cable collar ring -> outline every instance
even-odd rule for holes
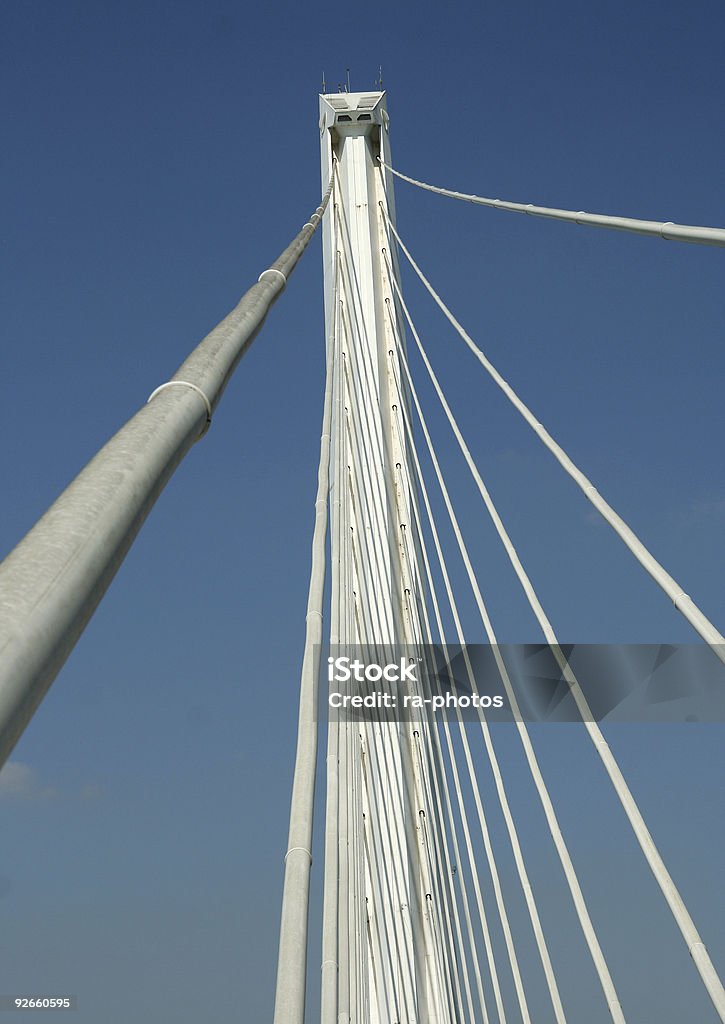
[[[289,849],[286,854],[284,860],[286,864],[287,857],[292,853],[297,852],[301,852],[306,853],[309,858],[310,864],[312,864],[312,854],[306,847],[296,846]]]
[[[190,388],[200,396],[205,405],[207,417],[206,424],[200,436],[203,436],[209,428],[212,418],[212,407],[209,398],[201,388],[191,382],[180,380],[170,380],[157,387],[151,394],[147,400],[147,404],[162,391],[170,387],[179,386]]]
[[[284,273],[276,268],[271,267],[265,270],[260,274],[258,279],[258,283],[261,282],[265,275],[272,273],[279,275],[282,279],[284,286],[286,286],[287,282],[287,278]]]

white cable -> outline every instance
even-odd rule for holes
[[[430,737],[436,723],[430,724],[426,716],[421,716],[413,733],[418,771],[423,783],[425,804],[429,811],[422,811],[421,831],[427,858],[428,878],[430,882],[430,901],[435,913],[437,931],[435,931],[437,967],[446,994],[450,1020],[461,1019],[463,1009],[459,973],[454,967],[456,956],[451,917],[456,918],[457,932],[460,940],[460,922],[457,918],[458,910],[451,884],[452,874],[449,848],[446,834],[438,781],[440,766]],[[414,634],[420,639],[424,665],[418,690],[420,697],[427,693],[430,697],[430,687],[426,688],[428,655],[432,639],[427,611],[422,593],[422,586],[415,571],[415,562],[410,549],[410,531],[401,528],[403,534],[402,553],[408,578],[417,582],[410,590]],[[395,421],[400,450],[405,452],[406,448],[401,431],[400,419],[396,416]],[[413,492],[408,475],[403,473],[402,465],[398,470],[404,477],[399,486]],[[415,502],[411,502],[411,525],[414,531],[417,517]],[[468,991],[470,1020],[474,1021],[469,986]],[[463,959],[464,973],[468,967]]]
[[[445,829],[440,794],[442,788],[446,793],[449,823],[457,862],[461,863],[452,811],[444,780],[439,787],[439,771],[445,773],[440,745],[434,727],[427,729],[428,723],[422,719],[419,723],[417,751],[422,772],[423,764],[423,753],[420,748],[420,735],[424,734],[427,747],[428,763],[433,765],[433,790],[430,783],[430,773],[426,773],[426,798],[429,807],[433,808],[433,814],[426,814],[422,830],[430,836],[429,826],[431,819],[441,835],[433,845],[434,852],[443,847],[443,858],[436,851],[435,862],[429,857],[429,869],[434,880],[439,901],[436,905],[438,924],[441,939],[439,944],[442,959],[450,964],[448,971],[453,976],[459,1008],[462,1013],[460,982],[458,973],[451,969],[448,948],[455,962],[455,947],[449,917],[453,915],[464,978],[470,1020],[475,1021],[466,958],[456,900],[452,884],[453,872]],[[418,634],[426,644],[433,643],[426,610],[420,592],[416,591],[416,603]],[[471,928],[470,911],[465,906],[471,950],[475,953],[475,942]],[[412,560],[409,550],[407,531],[404,546],[405,561],[411,566]],[[449,945],[447,949],[442,940],[444,915]],[[418,514],[414,502],[411,508],[413,522],[417,523]],[[463,892],[466,903],[468,899],[465,886],[465,878],[461,876]],[[421,557],[427,557],[423,547],[425,539],[421,538]],[[447,891],[442,890],[441,875],[448,884]],[[431,735],[435,736],[437,746],[434,751],[431,741]],[[488,1020],[484,1002],[482,1002],[484,1019]],[[446,975],[446,987],[450,987],[450,979]],[[453,993],[449,992],[450,1001],[455,1002]],[[396,426],[400,432],[400,424],[396,418]],[[430,688],[423,690],[430,695]],[[421,679],[425,680],[425,671]]]
[[[571,222],[578,224],[632,232],[664,239],[719,246],[725,246],[725,229],[702,226],[679,225],[669,221],[663,222],[588,213],[584,211],[572,211],[486,198],[450,190],[428,184],[408,176],[392,168],[378,157],[379,163],[397,177],[425,190],[476,204],[503,210]]]
[[[453,777],[454,787],[474,891],[494,997],[500,1024],[505,1024],[506,1019],[488,922],[483,900],[476,859],[474,855],[465,803],[462,792],[455,754],[447,718],[443,722],[449,761]],[[465,879],[449,795],[447,786],[444,791],[456,856],[461,867],[460,878],[464,900],[463,904],[469,938],[469,949],[472,959],[483,1022],[488,1024],[489,1019],[484,994],[476,942],[473,936]],[[417,484],[424,501],[427,517],[450,603],[453,598],[444,558],[423,475],[415,446],[411,442],[410,449],[413,459]],[[437,597],[426,549],[423,544],[422,549],[427,581],[433,604],[439,635],[444,651],[447,650]],[[409,433],[412,439],[405,401],[401,398],[401,406]],[[439,752],[440,743],[436,735]]]
[[[350,939],[348,917],[348,896],[349,882],[348,859],[348,831],[347,794],[348,762],[347,723],[342,718],[340,722],[339,763],[338,771],[340,800],[338,810],[338,866],[337,924],[338,944],[338,1020],[346,1021],[350,1019]]]
[[[415,974],[405,933],[403,910],[405,899],[398,872],[392,867],[394,860],[391,837],[394,830],[388,824],[387,801],[381,801],[386,822],[380,823],[381,802],[378,798],[382,783],[381,760],[378,748],[378,741],[383,742],[382,733],[372,720],[367,728],[369,741],[368,747],[367,770],[377,776],[370,781],[366,774],[366,787],[372,819],[370,833],[375,846],[374,856],[367,856],[372,876],[373,866],[378,874],[382,871],[385,881],[387,901],[392,913],[383,917],[383,924],[389,956],[391,984],[395,980],[396,968],[400,978],[400,996],[396,995],[396,985],[392,984],[392,992],[396,1005],[401,1004],[405,1019],[411,1019],[415,1009],[410,980]],[[373,912],[378,929],[385,904],[380,895]],[[383,990],[387,993],[388,985],[383,985]],[[396,957],[393,961],[393,945]]]
[[[365,548],[369,548],[371,541],[367,531],[372,530],[372,547],[377,548],[377,565],[386,565],[386,552],[381,546],[383,537],[387,534],[386,497],[381,491],[381,480],[378,466],[385,464],[380,445],[379,433],[370,426],[370,411],[380,400],[377,389],[378,376],[370,365],[373,357],[365,333],[365,320],[359,304],[359,289],[354,265],[346,261],[344,268],[345,285],[349,295],[349,307],[355,326],[349,329],[359,342],[354,348],[350,369],[356,372],[360,386],[364,377],[366,387],[349,388],[361,396],[360,403],[366,422],[362,424],[358,415],[353,416],[352,445],[358,444],[358,458],[352,460],[354,468],[353,477],[357,479],[359,467],[364,482],[366,475],[368,486],[359,481],[353,484],[353,492],[357,492],[355,499],[363,519],[365,531],[361,539]],[[417,885],[417,858],[424,866],[425,850],[421,842],[407,847],[407,852],[414,862],[411,868],[411,905],[417,904],[416,912],[427,937],[430,930],[430,916],[422,912]],[[434,974],[439,942],[438,936],[431,934],[430,941],[425,942],[429,963],[424,965],[421,958],[420,967]],[[406,801],[414,803],[413,790],[421,784],[417,779],[404,789]],[[404,765],[408,766],[410,758],[407,741],[403,739],[401,750]],[[415,951],[417,955],[422,945],[419,930],[415,928]],[[392,636],[389,629],[384,632],[378,629],[374,635],[383,638],[388,635]],[[397,572],[392,572],[391,581],[394,588],[398,581]],[[371,470],[368,461],[372,456],[375,469]],[[361,428],[365,438],[361,443],[359,435]],[[415,776],[415,765],[410,765],[410,770]],[[345,224],[339,229],[345,234]],[[369,558],[364,564],[372,564]],[[421,997],[425,994],[421,987]],[[415,820],[414,811],[411,820]]]
[[[488,639],[493,651],[532,774],[567,880],[613,1021],[624,1024],[624,1018],[614,986],[589,915],[542,776],[518,704],[506,667],[499,651],[496,638],[445,483],[442,476],[408,367],[404,364],[409,385],[426,438],[449,516]],[[557,1019],[564,1019],[564,1014],[533,894],[525,867],[514,822],[511,816],[497,760],[494,753],[491,764],[514,854],[515,859]],[[398,297],[416,342],[442,402],[446,402],[429,365],[418,334],[402,297],[398,291]],[[492,743],[483,713],[479,710],[484,738],[490,758],[492,753]],[[468,659],[464,652],[469,675],[473,675]]]
[[[375,605],[371,606],[368,591],[364,588],[363,595],[369,599],[360,606],[366,617],[366,624],[361,635],[370,636],[376,634],[380,627],[373,624],[373,616],[378,609]],[[360,528],[353,537],[352,544],[353,549],[358,548],[355,557],[355,564],[359,566],[366,558],[366,552],[362,551],[360,541],[368,549],[369,542],[368,531]],[[355,506],[359,498],[354,496],[359,494],[359,485],[357,481],[357,475],[354,470],[347,475],[349,491],[349,499],[353,513],[355,513]],[[381,918],[389,931],[389,924],[388,915],[382,912],[382,903],[378,908],[377,918]],[[351,440],[349,422],[346,417],[346,424],[344,428],[348,438]],[[389,862],[390,858],[384,855],[380,857],[380,861],[384,866]],[[372,556],[369,550],[367,550],[367,561],[370,566]],[[396,875],[394,883],[399,890],[400,881]],[[386,835],[390,833],[389,826],[383,829]],[[396,944],[399,949],[399,940],[395,935]],[[358,578],[362,569],[358,568]],[[387,815],[387,807],[384,805],[384,810]],[[346,724],[345,728],[349,730],[350,726]],[[353,468],[356,462],[353,460]]]
[[[467,755],[467,767],[476,802],[479,819],[503,930],[506,939],[510,963],[515,980],[519,1005],[524,1019],[529,1020],[525,996],[520,980],[520,974],[505,907],[484,813],[477,788],[475,774],[463,722],[459,714],[458,721],[464,751]],[[443,721],[449,755],[471,871],[494,993],[500,1022],[505,1022],[505,1015],[489,931],[483,903],[475,858],[473,852],[454,750],[446,717]],[[451,584],[431,508],[424,479],[415,447],[411,445],[418,483],[424,500],[429,525],[433,538],[449,602],[455,619],[457,612]],[[446,647],[439,618],[439,626],[444,652]]]
[[[340,855],[339,850],[339,822],[341,798],[339,773],[341,729],[338,721],[330,717],[328,726],[327,777],[327,796],[326,803],[321,982],[321,1024],[337,1024],[338,1012],[339,959],[339,931],[338,924]],[[342,576],[343,534],[343,504],[340,498],[342,487],[342,455],[339,430],[343,370],[341,356],[340,317],[340,255],[335,231],[333,238],[335,253],[334,262],[333,295],[330,313],[332,322],[326,357],[334,364],[332,430],[334,460],[331,493],[332,528],[331,533],[331,645],[339,644],[342,627],[340,616],[340,585]]]
[[[707,990],[722,1020],[725,1021],[725,991],[690,915],[659,853],[624,777],[593,716],[585,697],[559,646],[557,638],[485,486],[468,453],[467,461],[499,536],[503,543],[513,567],[572,694],[586,728],[610,778],[642,850],[678,925]],[[454,431],[465,455],[467,451],[456,423]],[[446,412],[453,427],[455,422],[448,408]],[[388,222],[394,234],[394,227]]]
[[[434,289],[408,251],[391,221],[386,217],[387,224],[420,279],[454,328],[500,388],[568,474],[578,485],[591,503],[615,531],[639,562],[672,600],[676,607],[710,646],[721,661],[725,662],[725,638],[707,618],[680,586],[654,557],[631,529],[602,497],[591,482],[553,438],[476,345]]]
[[[452,1006],[454,999],[449,970],[445,930],[440,918],[441,909],[434,899],[429,863],[434,851],[435,837],[426,827],[431,818],[429,765],[416,756],[419,749],[412,726],[407,722],[402,728],[403,777],[410,780],[406,788],[406,796],[413,812],[423,824],[418,830],[418,845],[413,854],[412,872],[419,872],[425,898],[422,903],[424,940],[429,977],[437,979],[429,994],[437,1004],[430,1007],[429,1013],[443,1015],[446,1001]],[[415,501],[412,490],[396,487],[392,479],[388,496],[388,517],[392,517],[390,532],[390,552],[394,601],[399,601],[403,613],[402,638],[415,646],[420,643],[422,636],[413,599],[419,585],[419,573],[405,558],[406,529],[414,510]],[[399,428],[399,416],[393,392],[393,376],[390,365],[384,368],[383,359],[389,358],[382,353],[377,375],[380,382],[380,399],[382,416]],[[404,447],[397,448],[394,428],[392,436],[386,436],[384,464],[394,473],[393,467],[405,462],[407,457]]]
[[[451,888],[451,900],[465,988],[469,1019],[475,1021],[466,952],[463,942],[457,903],[453,886],[453,875],[446,837],[440,800],[440,790],[444,792],[449,826],[457,865],[462,865],[456,827],[451,804],[441,746],[437,730],[434,724],[431,729],[426,731],[430,759],[435,768],[439,765],[440,781],[439,785],[438,771],[434,770],[433,776],[436,798],[436,814],[442,833],[448,867],[447,879]],[[483,992],[480,969],[472,924],[465,874],[461,869],[459,881],[469,944],[469,954],[472,958],[482,1016],[484,1024],[488,1024],[488,1015]],[[428,588],[434,607],[440,639],[444,640],[436,590],[432,577],[425,539],[422,533],[417,505],[414,501],[411,506],[413,530],[417,539],[424,566]],[[417,463],[417,455],[412,434],[408,427],[408,444],[400,434],[400,420],[396,417],[396,422],[401,450],[410,450]],[[432,636],[424,599],[419,593],[419,602],[424,620],[420,634],[432,644]],[[407,400],[400,393],[400,384],[397,374],[393,371],[404,426],[409,427]],[[393,332],[397,346],[401,348],[399,329],[393,321]],[[406,552],[409,562],[414,561],[408,551],[410,540],[406,532]],[[415,490],[414,483],[408,477],[407,486],[412,494]],[[457,973],[455,979],[460,1002],[460,985]],[[431,734],[435,740],[435,752],[431,747]],[[403,464],[407,477],[407,459]]]
[[[380,859],[387,872],[387,865],[400,863],[402,853],[397,825],[390,820],[389,799],[378,800],[376,794],[382,793],[383,779],[396,779],[396,773],[388,758],[389,742],[380,730],[373,729],[373,737],[370,747],[371,754],[377,762],[382,758],[386,769],[378,768],[380,783],[371,793],[370,804],[376,822],[379,817],[379,804],[386,821],[378,829],[387,839],[387,845]],[[378,907],[378,918],[382,917],[386,927],[394,931],[393,940],[396,948],[401,971],[406,972],[409,980],[401,983],[401,995],[404,1006],[410,1004],[415,987],[412,982],[413,968],[409,958],[409,946],[405,936],[399,932],[400,922],[397,910],[390,915],[385,914],[381,903]],[[398,869],[393,868],[393,885],[397,899],[392,899],[392,890],[388,886],[389,900],[390,908],[405,906],[408,901],[404,893],[404,882]],[[367,636],[377,635],[381,628],[379,617],[376,626],[372,621],[378,607],[369,600],[364,606],[367,624],[361,634]],[[353,546],[357,545],[359,553],[356,560],[357,565],[365,556],[360,547],[360,536],[368,549],[368,530],[361,529]],[[402,797],[397,787],[388,792],[397,809],[402,806]],[[349,477],[351,491],[350,495],[354,510],[354,493],[358,488],[354,470]],[[392,853],[392,836],[396,839],[396,858]],[[372,556],[368,550],[368,564]]]
[[[442,956],[450,1004],[457,1008],[458,1018],[452,1010],[451,1020],[463,1019],[463,999],[459,971],[453,966],[457,961],[462,967],[469,1021],[474,1024],[475,1020],[470,982],[457,902],[453,884],[454,872],[445,825],[441,791],[447,784],[440,746],[434,747],[432,737],[438,740],[435,723],[428,729],[428,722],[422,719],[419,723],[417,753],[422,772],[424,756],[434,769],[426,775],[427,785],[426,800],[433,811],[432,820],[436,834],[433,842],[427,842],[433,854],[430,858],[429,870],[436,890],[436,908]],[[420,635],[426,645],[426,663],[431,659],[429,653],[432,637],[425,602],[421,593],[416,593]],[[449,820],[457,863],[460,859],[453,819],[448,801]],[[430,698],[430,685],[426,686],[428,669],[424,668],[421,678],[423,685],[423,694]],[[429,834],[430,816],[425,815],[424,830]],[[412,560],[406,543],[405,553],[408,563]],[[421,733],[425,739],[426,751],[421,748]],[[447,946],[443,941],[444,927],[447,934]],[[417,521],[417,511],[413,508],[413,519]],[[421,555],[424,542],[421,536]],[[451,978],[455,994],[451,990]]]
[[[531,888],[526,874],[515,828],[510,813],[496,757],[488,733],[488,728],[479,709],[484,738],[502,809],[511,841],[522,887],[525,895],[556,1016],[559,1023],[564,1020],[563,1011]],[[525,1022],[530,1020],[526,998],[501,887],[485,814],[477,785],[469,746],[460,710],[456,707],[462,742],[495,894],[521,1014]],[[451,507],[448,494],[406,361],[401,358],[400,362],[404,369],[440,487],[451,515]],[[448,593],[459,642],[462,646],[470,683],[475,688],[475,680],[465,646],[465,642],[452,589]],[[455,692],[455,682],[451,677],[451,684]]]
[[[346,787],[347,805],[347,872],[348,884],[347,891],[349,942],[349,996],[350,1016],[352,1021],[359,1020],[359,988],[360,936],[356,902],[356,867],[355,863],[357,834],[355,776],[355,761],[357,744],[355,738],[357,730],[354,722],[350,721],[346,727],[347,751],[347,783]]]
[[[449,763],[451,768],[459,813],[482,933],[492,987],[500,1024],[505,1024],[506,1018],[490,933],[482,895],[476,860],[474,853],[454,748],[447,717],[443,717],[443,724]],[[421,470],[417,454],[413,448],[414,461],[417,479],[424,502],[427,517],[449,601],[453,601],[452,590],[425,483]],[[470,940],[479,997],[484,1021],[488,1020],[475,941]],[[440,614],[428,565],[426,569],[441,642],[445,657],[447,651]],[[459,721],[459,727],[464,743],[466,734]],[[475,779],[471,781],[475,791]]]
[[[332,716],[328,716],[326,779],[322,941],[321,948],[320,1017],[321,1024],[337,1024],[338,954],[337,903],[339,861],[338,852],[339,774],[339,724]],[[342,420],[340,414],[342,382],[341,348],[339,324],[339,297],[340,255],[336,248],[333,284],[333,299],[330,314],[332,323],[328,334],[327,359],[334,362],[333,393],[333,408],[331,431],[334,444],[332,482],[330,494],[331,512],[330,570],[331,577],[330,645],[334,646],[340,642],[340,587],[342,564],[342,503],[340,499],[342,474],[340,437],[337,425]],[[335,248],[338,240],[334,237]]]
[[[556,1020],[560,1024],[565,1024],[566,1019],[533,891],[526,868],[515,823],[511,811],[500,768],[484,712],[479,705],[478,713],[484,741],[502,812],[513,851],[515,862],[546,980]],[[455,533],[468,570],[472,571],[452,505],[434,453],[427,428],[423,421],[422,412],[407,364],[404,360],[403,365],[425,435]],[[471,686],[475,689],[476,681],[465,647],[463,652]],[[464,646],[465,640],[459,629],[459,642]]]
[[[561,862],[578,916],[613,1020],[623,1021],[621,1006],[583,897],[576,873],[567,848],[525,724],[506,668],[497,645],[497,640],[464,542],[456,520],[454,527],[459,546],[487,636],[492,647],[533,779],[538,792],[551,834]],[[399,301],[439,398],[447,415],[450,410],[427,357],[402,295],[398,292]],[[464,441],[455,425],[454,429],[470,468],[477,472]],[[490,497],[481,480],[481,484],[490,502]]]
[[[318,688],[322,634],[322,611],[324,600],[327,529],[328,525],[327,500],[329,489],[333,376],[333,360],[328,360],[326,369],[322,429],[321,433],[304,650],[300,682],[298,729],[291,802],[280,931],[274,1017],[275,1024],[301,1024],[304,1017],[306,976],[310,873],[317,752],[317,726]]]
[[[379,503],[372,511],[367,502],[379,481],[369,465],[365,446],[361,445],[363,455],[358,448],[357,456],[348,461],[352,468],[347,475],[352,512],[361,528],[351,535],[353,555],[356,548],[360,551],[354,557],[360,579],[365,572],[362,564],[373,565],[371,547],[380,536],[382,527],[376,515],[380,508]],[[409,949],[402,927],[403,919],[398,911],[391,915],[385,914],[382,903],[377,909],[376,921],[389,931],[388,946],[394,941],[398,951],[400,970],[407,974],[407,980],[402,980],[401,995],[412,1011],[415,988],[412,979],[410,962],[406,971],[405,962]],[[360,445],[358,427],[362,422],[357,400],[358,388],[348,383],[348,394],[351,405],[350,414],[345,416],[344,431],[350,446]],[[364,602],[361,608],[366,621],[360,636],[367,637],[383,634],[376,604],[371,608],[369,588],[363,587]],[[357,350],[360,346],[354,343],[347,348],[353,352],[352,360],[346,361],[345,374],[350,370],[356,374],[364,396],[371,391],[371,379],[357,363]],[[390,790],[390,797],[383,793],[380,783],[371,799],[373,813],[377,816],[378,810],[387,818],[391,800],[396,798]],[[353,320],[347,319],[345,329],[354,341],[360,334],[357,311],[353,308]],[[397,903],[399,908],[408,902],[401,889],[402,879],[395,865],[393,885],[398,893]],[[382,744],[386,763],[388,742],[374,729],[375,737],[370,747],[374,757]],[[345,267],[348,276],[343,278],[345,290],[355,296],[355,290],[349,275],[349,268]],[[400,842],[396,826],[390,821],[384,833]],[[358,467],[368,476],[368,486],[358,479]],[[385,856],[379,859],[387,872],[392,857]],[[388,766],[387,772],[381,772],[381,778],[395,779]],[[366,414],[369,402],[364,400],[363,409]],[[393,907],[395,902],[390,893],[389,905]],[[354,301],[346,304],[348,310],[354,305]],[[372,524],[372,531],[365,527]]]
[[[375,372],[371,363],[372,357],[365,337],[363,315],[359,305],[359,287],[353,278],[354,270],[346,258],[343,262],[343,284],[346,299],[344,312],[346,331],[352,342],[348,347],[350,359],[345,362],[346,372],[358,381],[358,389],[348,380],[349,397],[355,401],[354,413],[350,418],[353,425],[352,443],[357,449],[351,462],[355,469],[359,467],[362,478],[359,489],[365,529],[371,530],[378,565],[385,565],[383,539],[387,534],[386,501],[380,472],[375,469],[385,463],[379,432],[375,428],[372,411],[379,403]],[[390,627],[379,621],[380,628],[373,634],[380,640],[392,641]],[[375,579],[375,561],[371,561],[365,580],[369,583]],[[339,228],[345,250],[345,225],[340,217]],[[359,393],[363,402],[356,401]]]

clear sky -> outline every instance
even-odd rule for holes
[[[288,243],[319,201],[318,97],[323,70],[333,88],[350,67],[352,89],[371,90],[382,63],[395,161],[401,170],[437,184],[518,201],[696,224],[725,225],[722,43],[725,14],[720,2],[500,3],[352,5],[31,1],[5,3],[0,14],[1,175],[0,322],[0,554],[5,555],[96,450],[145,400]],[[316,238],[228,390],[205,440],[194,448],[158,503],[96,615],[0,777],[0,993],[78,994],[78,1024],[270,1019],[322,401],[324,341],[320,242]],[[399,232],[473,337],[715,623],[724,623],[723,252],[472,208],[398,184]],[[565,641],[690,642],[695,636],[507,406],[408,274],[405,291],[468,437],[561,637]],[[536,736],[630,1019],[641,1024],[707,1023],[715,1019],[673,926],[578,732],[553,726]],[[722,727],[620,727],[607,733],[717,964],[725,960],[722,894]],[[515,790],[572,1021],[605,1022],[551,854],[544,844],[533,798],[502,732]],[[540,639],[436,415],[431,413],[503,641]],[[468,639],[480,638],[474,615],[467,615]]]

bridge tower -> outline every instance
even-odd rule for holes
[[[321,174],[324,188],[333,177],[332,198],[322,226],[328,358],[334,365],[331,441],[331,643],[378,661],[381,645],[414,648],[425,642],[419,607],[421,588],[410,444],[402,408],[408,397],[399,357],[405,342],[391,277],[399,272],[386,227],[385,212],[395,222],[393,179],[379,161],[390,164],[389,120],[385,92],[346,93],[320,96]],[[447,1020],[442,993],[444,982],[435,936],[425,844],[432,838],[423,834],[424,796],[429,790],[428,767],[411,722],[338,722],[329,726],[322,988],[322,1024],[359,1020],[436,1022]]]

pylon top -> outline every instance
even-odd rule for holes
[[[388,118],[386,107],[386,92],[353,93],[345,92],[320,95],[320,131],[334,127],[342,135],[354,130],[356,135],[368,125],[374,124],[387,126]]]

